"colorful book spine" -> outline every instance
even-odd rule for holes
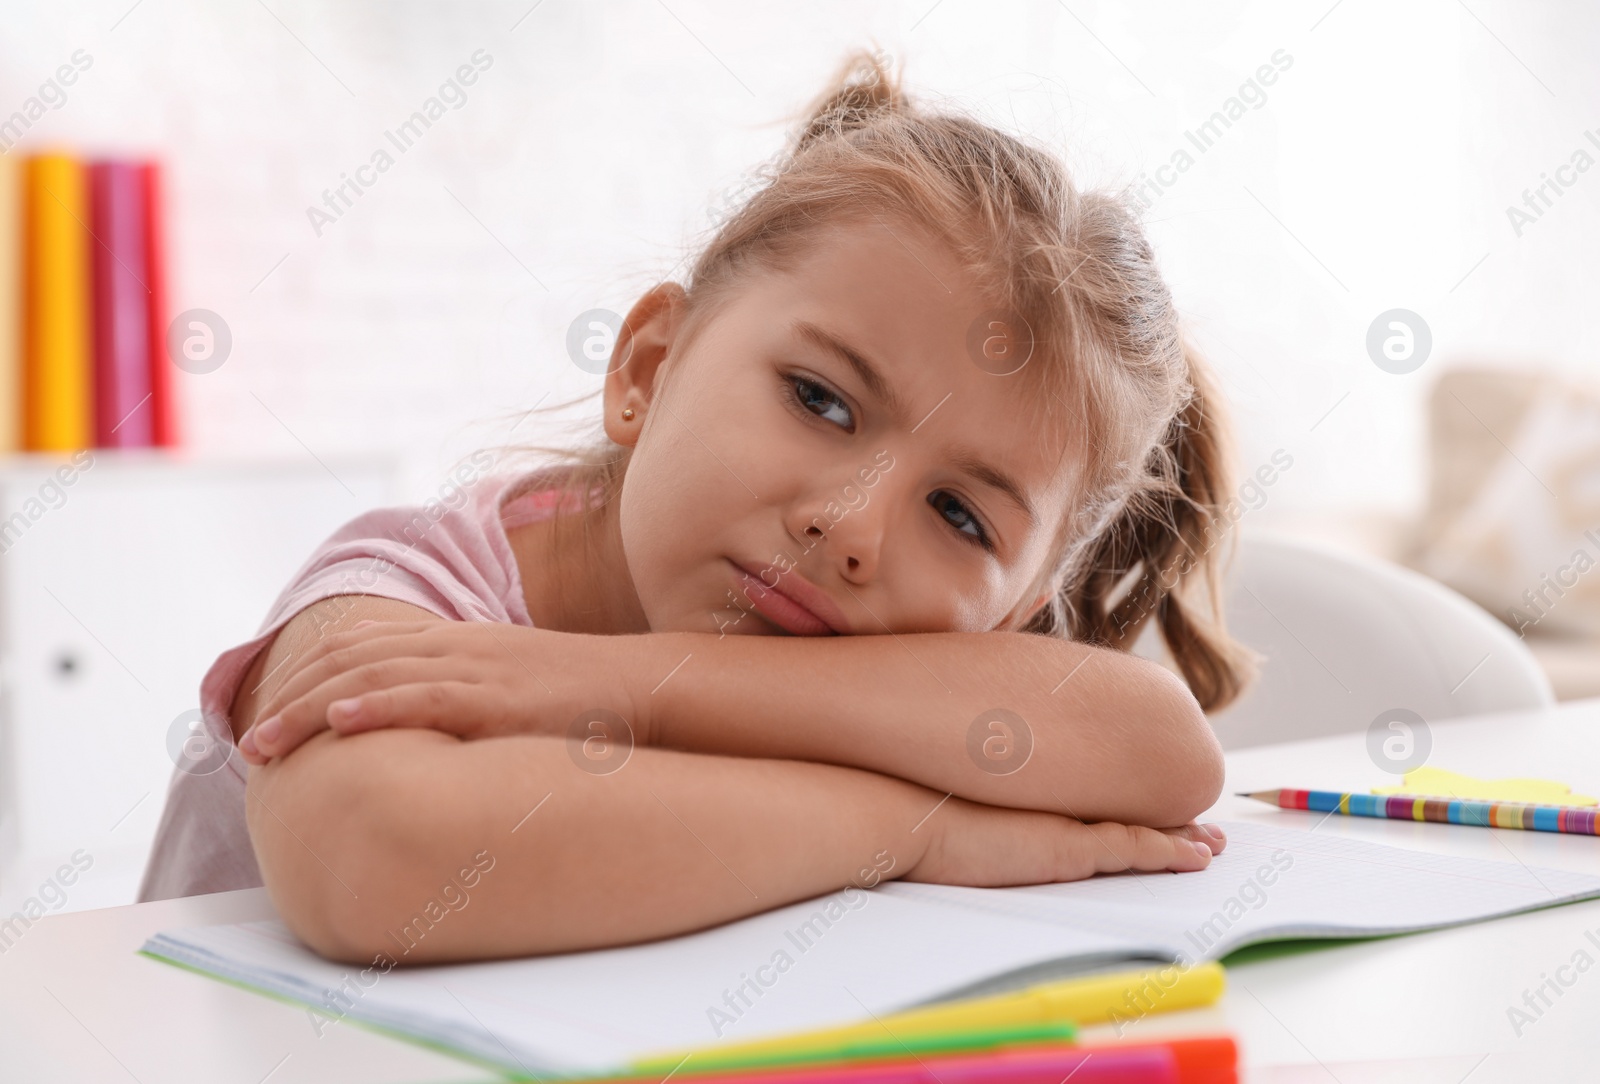
[[[20,451],[23,444],[22,278],[23,258],[20,157],[0,154],[0,454]]]
[[[92,244],[91,248],[93,329],[94,440],[97,447],[152,447],[155,426],[152,400],[145,219],[146,215],[145,173],[138,164],[120,161],[100,161],[89,166]]]
[[[152,161],[143,164],[145,209],[144,213],[147,299],[148,357],[150,368],[150,387],[153,395],[154,445],[161,447],[177,447],[181,442],[173,376],[175,367],[167,356],[166,335],[169,316],[167,309],[167,258],[165,224],[164,175],[159,163]]]
[[[24,168],[24,256],[24,448],[33,451],[75,450],[90,446],[93,435],[93,417],[87,221],[89,215],[82,166],[69,156],[54,154],[28,159]]]

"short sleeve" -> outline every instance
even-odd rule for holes
[[[315,550],[279,594],[254,637],[221,653],[204,675],[200,689],[201,722],[208,740],[232,748],[230,712],[239,686],[256,657],[290,619],[310,605],[333,596],[363,594],[403,601],[450,620],[510,623],[531,626],[516,560],[500,517],[502,498],[527,487],[528,475],[505,474],[478,479],[457,508],[436,498],[421,505],[380,508],[361,514],[338,529]],[[262,882],[243,817],[247,767],[239,756],[231,754],[221,766],[202,774],[176,767],[139,896],[141,901],[259,886]]]

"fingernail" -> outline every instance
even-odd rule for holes
[[[366,626],[378,623],[371,619],[363,619],[351,627],[354,629],[360,629]]]
[[[1211,850],[1203,843],[1196,841],[1191,841],[1191,845],[1201,857],[1209,858],[1213,856]]]
[[[260,756],[259,751],[256,745],[254,727],[243,735],[239,742],[239,748],[241,752],[248,756]]]
[[[1214,824],[1202,824],[1200,827],[1208,834],[1215,839],[1221,840],[1224,838],[1224,834],[1220,827]]]
[[[353,720],[358,716],[360,707],[360,698],[349,698],[334,701],[330,704],[328,709],[330,713],[348,721]]]
[[[271,743],[279,736],[282,727],[280,715],[275,715],[257,724],[251,733],[254,735],[257,743]]]

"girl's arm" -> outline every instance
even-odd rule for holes
[[[653,743],[687,750],[824,762],[874,770],[985,804],[1068,814],[1079,819],[1166,827],[1186,824],[1212,806],[1223,786],[1223,754],[1207,720],[1181,679],[1154,663],[1128,654],[1033,634],[994,631],[838,637],[778,637],[669,633],[633,638]],[[656,689],[652,684],[685,657],[683,665]]]
[[[951,884],[998,885],[1076,880],[1100,871],[1201,869],[1222,846],[1193,828],[1168,832],[1110,824],[1085,826],[1062,816],[970,804],[891,777],[825,764],[703,755],[643,747],[609,776],[580,769],[560,738],[522,735],[469,741],[427,729],[388,729],[350,736],[321,733],[289,756],[251,770],[247,819],[264,880],[280,916],[303,940],[325,956],[351,961],[415,963],[583,950],[681,934],[854,885],[861,889],[897,877]]]
[[[280,716],[244,746],[252,763],[285,753],[330,723],[343,733],[383,726],[428,726],[470,739],[523,732],[561,735],[588,708],[615,710],[630,722],[640,743],[706,753],[813,761],[868,769],[986,804],[1156,827],[1184,825],[1213,803],[1223,783],[1221,750],[1197,704],[1180,680],[1156,664],[1117,652],[1031,634],[998,632],[804,638],[675,633],[608,636],[568,634],[508,625],[433,621],[384,625],[328,636],[309,649],[260,709]],[[330,703],[359,697],[360,717],[329,716]]]
[[[468,742],[431,730],[405,729],[339,737],[325,732],[286,757],[250,773],[248,819],[263,877],[280,915],[319,953],[368,962],[383,951],[402,963],[570,951],[658,938],[712,925],[854,884],[865,886],[911,871],[935,833],[926,825],[911,832],[940,798],[900,780],[825,765],[717,757],[641,748],[613,775],[592,775],[575,765],[562,738],[515,736]]]

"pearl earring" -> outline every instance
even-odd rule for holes
[[[621,415],[624,421],[632,420],[635,415],[635,411],[631,408],[625,408]]]

